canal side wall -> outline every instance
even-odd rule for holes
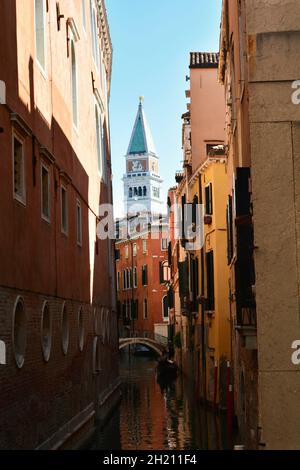
[[[88,304],[50,297],[46,297],[51,315],[52,331],[51,352],[48,362],[45,361],[42,350],[41,323],[41,313],[45,300],[44,296],[26,292],[0,288],[0,315],[1,335],[6,345],[6,366],[1,367],[0,426],[0,449],[51,449],[77,446],[93,429],[100,410],[104,418],[116,404],[115,396],[119,394],[119,383],[117,367],[118,355],[117,337],[111,337],[111,343],[101,337],[95,356],[94,345],[96,336],[94,309]],[[27,316],[27,342],[23,367],[19,370],[15,360],[13,334],[13,312],[16,298],[22,298]],[[69,325],[69,346],[65,355],[62,348],[62,305],[66,306]],[[82,352],[79,346],[78,312],[81,308],[83,313],[84,339]],[[102,370],[96,371],[99,358],[105,366]],[[101,331],[105,331],[111,327],[104,322]]]
[[[100,204],[112,204],[112,195],[108,105],[112,50],[103,0],[92,2],[94,14],[102,18],[98,23],[99,48],[101,52],[101,67],[96,67],[93,57],[91,26],[89,21],[84,30],[81,1],[65,0],[63,7],[63,15],[58,24],[56,2],[30,2],[23,0],[3,1],[0,19],[0,79],[6,86],[6,103],[0,105],[0,178],[0,341],[5,344],[6,356],[0,371],[0,449],[59,448],[72,438],[72,444],[94,425],[98,396],[112,385],[118,377],[118,346],[113,241],[99,240],[96,234]],[[97,131],[104,149],[100,169],[97,143]],[[96,124],[95,106],[101,115],[101,130]],[[43,41],[38,52],[35,41]],[[35,24],[36,17],[43,18],[39,25]]]

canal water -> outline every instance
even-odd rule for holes
[[[153,357],[139,357],[122,352],[120,362],[120,373],[122,381],[122,400],[118,408],[104,428],[97,430],[90,449],[99,450],[178,450],[225,449],[229,447],[227,440],[227,425],[225,416],[216,415],[209,410],[205,409],[196,401],[192,386],[180,375],[174,384],[162,385],[157,383],[155,371],[156,361]]]

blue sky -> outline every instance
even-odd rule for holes
[[[125,171],[125,155],[127,150],[137,110],[139,96],[145,96],[144,107],[160,159],[160,174],[164,180],[163,189],[163,196],[166,200],[167,189],[175,184],[174,172],[181,167],[182,156],[181,143],[181,116],[186,110],[185,90],[190,86],[185,78],[189,73],[189,51],[217,51],[219,47],[219,31],[221,11],[221,0],[106,0],[106,4],[113,46],[113,68],[110,110],[114,198],[116,216],[121,215],[123,207],[123,184],[121,179]]]

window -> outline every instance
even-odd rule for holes
[[[105,182],[106,180],[106,154],[105,147],[106,149],[105,138],[104,124],[102,121],[100,110],[98,104],[96,104],[95,107],[96,130],[96,143],[97,147],[98,167],[98,172],[101,179]]]
[[[145,185],[143,188],[143,196],[146,197],[147,195],[147,189]]]
[[[128,259],[129,255],[128,245],[126,245],[125,248],[125,258]]]
[[[42,218],[47,221],[50,222],[50,183],[49,170],[43,163],[41,166],[41,210]]]
[[[143,240],[142,244],[143,246],[143,254],[146,254],[147,252],[147,240]]]
[[[13,173],[14,181],[13,179],[14,195],[15,199],[25,204],[26,195],[25,192],[25,172],[24,151],[23,144],[21,140],[15,136],[13,136]]]
[[[132,272],[132,268],[128,268],[127,271],[127,283],[128,289],[131,289],[133,284],[133,280],[132,278],[133,274]]]
[[[206,264],[207,286],[207,302],[206,309],[209,311],[213,311],[215,307],[214,288],[214,256],[213,251],[209,251],[211,252],[206,253]]]
[[[129,188],[129,198],[132,198],[133,194],[132,188]]]
[[[127,288],[127,279],[126,270],[123,270],[123,289],[126,290]]]
[[[79,200],[77,200],[76,207],[76,214],[77,240],[77,244],[80,246],[82,246],[82,213],[81,204]]]
[[[214,150],[212,149],[220,144],[217,143],[208,143],[210,144],[206,144],[206,154],[209,155],[209,152],[212,150]]]
[[[64,234],[67,234],[68,232],[68,212],[67,195],[67,191],[65,187],[63,186],[61,186],[61,229]]]
[[[141,197],[142,197],[142,187],[139,187],[138,190],[138,196]]]
[[[74,42],[72,40],[71,43],[71,77],[72,99],[72,103],[73,123],[76,128],[78,125],[78,113],[77,92],[77,70],[76,59]]]
[[[133,255],[134,257],[137,256],[137,245],[135,242],[133,245]]]
[[[46,61],[45,60],[45,27],[46,23],[45,18],[45,0],[35,0],[35,33],[36,53],[36,57],[39,64],[45,72]]]
[[[205,187],[205,214],[208,215],[212,215],[213,213],[213,209],[212,190],[212,184],[210,183],[209,185]]]
[[[190,261],[190,295],[191,293],[190,298],[192,302],[192,307],[193,311],[197,312],[198,310],[198,304],[197,300],[199,292],[199,265],[198,258],[196,257],[191,256]]]
[[[86,0],[82,0],[82,17],[83,27],[85,31],[86,29],[86,4]]]
[[[163,264],[163,262],[159,262],[159,278],[160,284],[163,284],[164,282]]]
[[[117,289],[119,292],[120,288],[120,273],[118,270],[117,275]]]
[[[133,274],[133,284],[134,282],[133,287],[136,288],[137,288],[138,284],[137,273],[137,269],[138,268],[134,267]]]
[[[42,313],[41,337],[41,343],[43,355],[45,362],[48,362],[50,358],[51,349],[52,341],[52,321],[48,304],[46,301],[43,306]]]
[[[168,250],[168,239],[166,238],[162,238],[161,241],[161,250],[165,251]]]
[[[61,324],[62,330],[62,348],[64,355],[66,355],[68,351],[69,343],[69,320],[66,306],[64,303],[62,311],[62,320]]]
[[[144,286],[148,284],[148,272],[147,265],[143,265],[145,266],[142,266],[142,285]]]
[[[131,304],[131,314],[132,320],[138,320],[138,314],[139,304],[138,299],[132,299]]]
[[[80,308],[78,314],[78,341],[79,349],[82,353],[83,350],[84,344],[84,319],[83,310],[84,309]]]
[[[93,58],[98,69],[99,69],[99,47],[97,30],[97,26],[96,13],[92,0],[90,1],[91,21],[92,41],[92,50]]]
[[[143,316],[144,320],[147,320],[148,318],[148,304],[147,299],[144,299],[143,304]]]
[[[25,309],[24,304],[22,298],[18,297],[15,304],[13,315],[13,344],[15,360],[18,368],[22,368],[24,364],[26,347],[27,341],[27,323]]]
[[[168,300],[168,296],[164,296],[163,299],[163,303],[162,301],[163,305],[162,304],[163,311],[163,320],[166,321],[169,319],[169,311]]]
[[[228,199],[227,209],[226,213],[227,229],[227,255],[228,265],[230,264],[233,257],[233,224],[232,203],[232,196],[229,196]]]

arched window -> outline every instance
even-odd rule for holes
[[[147,299],[144,299],[143,304],[143,316],[144,320],[147,320],[148,318],[148,303]]]
[[[168,302],[168,298],[169,297],[165,296],[164,295],[162,304],[163,316],[163,320],[168,320],[169,316],[169,309]]]
[[[78,122],[78,115],[77,94],[77,70],[76,59],[74,42],[72,40],[71,42],[71,76],[72,98],[72,105],[73,119],[73,123],[77,128]]]
[[[137,196],[138,194],[138,190],[135,186],[134,191],[134,196]]]
[[[62,329],[62,345],[63,353],[66,355],[68,351],[69,343],[69,320],[66,306],[64,303],[62,311],[61,327]]]
[[[83,350],[84,344],[84,323],[83,310],[84,309],[80,308],[78,314],[78,339],[79,349],[82,353]]]
[[[101,179],[103,176],[103,166],[104,168],[103,161],[103,153],[102,132],[102,128],[101,117],[98,105],[96,103],[95,107],[95,111],[96,129],[96,143],[97,147],[98,167],[98,172]]]
[[[132,188],[129,188],[129,198],[132,198],[133,194]]]
[[[92,39],[92,46],[93,58],[98,69],[99,67],[99,47],[97,29],[96,11],[94,7],[94,1],[92,0],[90,2],[91,19]]]
[[[82,17],[83,27],[86,32],[86,3],[85,5],[86,0],[82,0]]]
[[[22,298],[18,297],[15,304],[13,315],[13,344],[15,359],[18,368],[20,368],[24,365],[25,355],[27,340],[27,323],[25,310],[24,303]]]
[[[142,195],[142,189],[140,186],[138,189],[138,196],[141,197]]]
[[[36,52],[36,56],[37,60],[44,71],[46,67],[45,52],[45,33],[46,17],[45,4],[45,0],[35,0],[35,32]]]
[[[143,195],[144,197],[147,196],[147,189],[145,185],[143,188]]]
[[[0,365],[6,365],[6,346],[4,342],[5,341],[0,341]]]
[[[41,342],[43,355],[45,362],[48,362],[50,358],[51,349],[52,341],[52,321],[50,312],[49,307],[47,302],[45,302],[43,306],[42,312],[41,335]]]

